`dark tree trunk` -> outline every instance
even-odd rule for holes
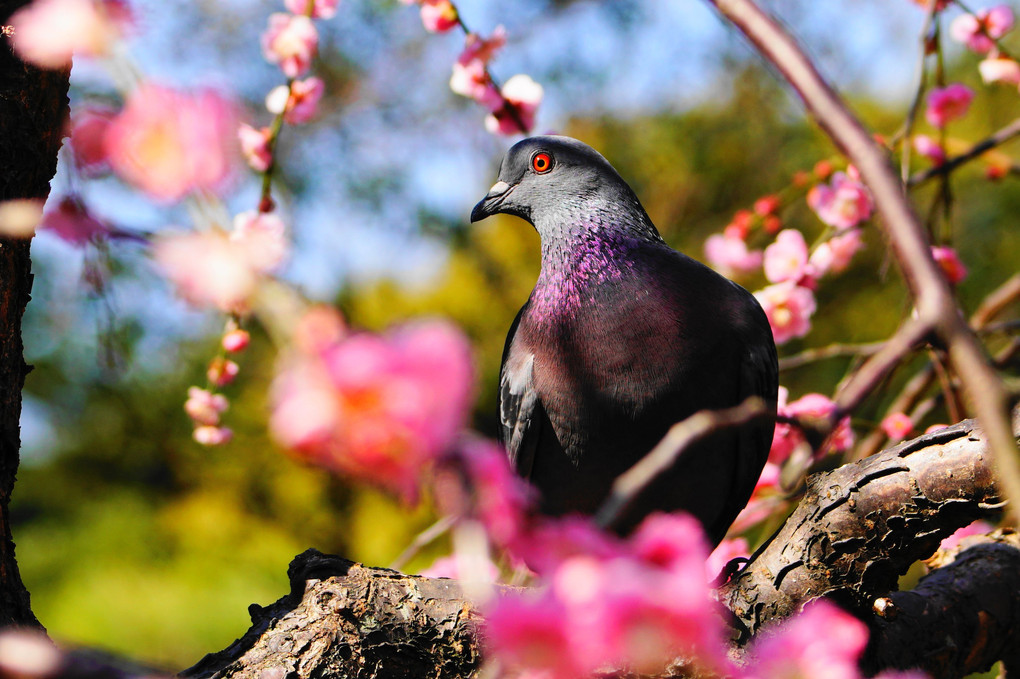
[[[0,236],[0,625],[40,626],[30,608],[29,595],[22,582],[16,561],[8,511],[19,462],[20,438],[21,390],[30,367],[24,362],[21,329],[22,317],[30,296],[32,281],[29,239],[14,239]],[[14,56],[6,38],[0,38],[0,201],[29,198],[45,199],[54,173],[68,107],[68,72],[43,71],[24,64]],[[0,25],[6,25],[11,14],[26,2],[22,0],[0,0]]]

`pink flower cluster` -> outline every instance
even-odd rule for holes
[[[203,445],[220,445],[229,441],[233,437],[230,429],[220,426],[220,415],[227,410],[229,404],[225,396],[213,393],[208,390],[197,387],[191,387],[188,391],[188,399],[183,407],[196,426],[192,435],[196,441]]]
[[[293,356],[283,365],[273,385],[270,428],[277,440],[303,460],[380,485],[409,501],[415,501],[424,469],[450,448],[465,423],[471,399],[473,374],[469,345],[461,333],[446,323],[436,321],[404,326],[386,335],[346,333],[338,315],[318,308],[306,315],[295,331]]]
[[[213,91],[187,93],[147,82],[129,95],[122,112],[116,113],[93,109],[84,111],[72,124],[71,145],[77,165],[93,175],[109,167],[122,179],[159,201],[169,202],[178,200],[194,190],[215,191],[222,189],[232,175],[235,146],[232,140],[236,123],[235,106]]]
[[[606,535],[583,519],[568,519],[546,522],[532,534],[526,561],[545,577],[548,588],[504,595],[492,602],[486,614],[486,637],[489,656],[515,671],[542,673],[559,677],[581,677],[603,668],[625,666],[640,674],[660,670],[679,653],[692,653],[705,668],[721,669],[729,666],[724,654],[722,625],[709,598],[704,565],[708,552],[699,523],[687,515],[652,515],[626,543]]]
[[[911,419],[907,414],[900,412],[895,412],[888,415],[883,419],[880,425],[881,428],[891,441],[898,442],[906,438],[913,430],[913,423]]]
[[[974,96],[973,90],[960,83],[953,83],[943,88],[934,88],[929,92],[925,114],[927,120],[932,126],[940,129],[945,127],[950,121],[964,117],[967,113]]]
[[[270,14],[268,28],[262,35],[261,41],[264,58],[271,63],[278,64],[283,74],[292,79],[300,77],[309,69],[312,59],[317,55],[319,35],[311,18],[304,14],[281,13]]]
[[[413,4],[419,6],[422,23],[425,29],[430,32],[439,33],[447,32],[458,25],[459,21],[458,11],[450,0],[400,0],[404,4]]]
[[[956,41],[966,45],[968,49],[978,54],[987,54],[997,49],[995,41],[1002,37],[1011,30],[1014,24],[1014,16],[1010,7],[1006,5],[999,5],[991,8],[978,10],[975,14],[965,13],[957,17],[950,25],[950,36]]]
[[[787,403],[789,393],[784,387],[780,387],[778,409],[778,414],[787,418],[827,419],[836,411],[836,405],[832,400],[822,394],[810,393],[793,402]],[[769,461],[776,464],[782,464],[797,447],[807,443],[803,433],[799,427],[785,422],[777,422],[773,440],[769,455]],[[820,454],[830,451],[847,451],[854,445],[854,435],[850,425],[850,417],[846,416],[840,420],[826,441],[827,445],[820,450]]]
[[[107,54],[114,43],[125,35],[130,28],[133,19],[124,0],[36,0],[11,16],[10,22],[14,29],[13,48],[23,60],[43,68],[54,69],[70,66],[72,55],[95,56]]]

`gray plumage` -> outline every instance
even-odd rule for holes
[[[513,214],[530,222],[541,236],[542,266],[535,288],[511,326],[503,354],[499,398],[502,440],[516,470],[539,488],[542,511],[552,514],[593,513],[606,497],[614,479],[633,465],[659,441],[671,425],[699,410],[729,408],[756,394],[774,406],[778,385],[776,351],[767,319],[754,297],[741,287],[666,245],[631,189],[600,153],[570,137],[527,138],[511,148],[501,164],[498,182],[472,212],[472,222],[497,213]],[[725,430],[686,450],[671,471],[659,478],[616,524],[625,533],[652,511],[688,510],[702,522],[712,542],[718,543],[750,495],[767,457],[772,435],[771,423]]]

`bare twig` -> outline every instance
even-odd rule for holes
[[[416,536],[413,540],[394,561],[390,564],[389,568],[396,570],[401,570],[421,549],[434,541],[449,531],[455,522],[454,516],[444,516]]]
[[[594,517],[596,523],[604,527],[611,526],[652,481],[672,466],[682,452],[694,442],[722,428],[746,424],[775,414],[760,397],[750,397],[739,405],[728,409],[700,411],[671,427],[663,439],[637,463],[614,481],[609,497],[605,500]]]
[[[885,345],[885,341],[855,344],[835,343],[823,347],[808,349],[795,355],[779,359],[779,371],[783,371],[796,368],[829,358],[853,356],[870,356],[876,353]]]
[[[947,160],[941,164],[912,174],[907,181],[907,185],[911,187],[922,184],[935,177],[942,176],[950,173],[962,165],[978,157],[984,153],[1020,135],[1020,118],[1018,118],[985,139],[975,144],[968,150]]]
[[[841,405],[855,405],[899,359],[912,343],[903,340],[919,338],[932,329],[946,346],[949,360],[964,386],[973,410],[985,428],[1006,495],[1020,499],[1020,464],[1017,459],[1017,449],[1007,416],[1007,395],[1003,384],[991,366],[982,347],[960,313],[949,286],[931,255],[929,241],[921,224],[902,190],[902,185],[884,151],[821,76],[789,34],[751,0],[709,0],[748,37],[762,56],[772,63],[797,92],[818,123],[857,168],[872,192],[884,231],[915,302],[916,318],[904,324],[887,347],[872,357],[844,390]]]

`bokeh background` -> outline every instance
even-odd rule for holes
[[[101,646],[178,670],[223,647],[246,630],[248,604],[266,604],[287,593],[286,563],[307,546],[386,566],[433,517],[427,502],[410,509],[374,491],[298,464],[280,451],[266,434],[266,389],[274,369],[273,348],[257,326],[238,381],[227,389],[234,442],[212,450],[196,445],[182,407],[188,385],[201,382],[224,319],[188,310],[157,274],[141,245],[124,240],[82,250],[40,232],[33,245],[35,288],[25,321],[26,359],[35,366],[25,390],[23,461],[12,505],[17,555],[37,616],[59,641]],[[474,342],[478,376],[474,427],[488,436],[495,433],[495,387],[504,334],[538,274],[538,238],[526,223],[503,217],[470,226],[466,215],[495,179],[499,158],[514,139],[491,137],[482,127],[483,110],[449,91],[450,66],[462,47],[459,34],[426,35],[415,10],[393,0],[344,0],[336,19],[319,23],[323,38],[315,70],[328,90],[316,123],[285,129],[280,146],[281,181],[277,193],[296,245],[285,276],[312,298],[337,303],[353,325],[377,330],[418,315],[443,315],[456,321]],[[536,129],[573,135],[600,149],[634,188],[665,237],[677,248],[701,258],[703,241],[758,197],[788,187],[793,174],[836,152],[777,80],[704,3],[693,0],[616,0],[609,2],[522,0],[512,3],[462,0],[460,11],[470,28],[487,34],[501,22],[510,40],[491,68],[499,79],[526,72],[546,88]],[[901,124],[915,84],[923,11],[909,0],[782,1],[767,3],[801,37],[824,71],[876,131],[891,134]],[[280,79],[278,69],[263,62],[258,40],[274,2],[137,0],[132,56],[150,75],[174,85],[220,87],[244,103],[248,123],[269,124],[261,99]],[[885,338],[909,311],[905,289],[876,229],[865,229],[867,249],[840,278],[822,284],[813,333],[782,348],[783,355],[836,341],[863,342]],[[971,274],[958,291],[966,309],[1015,271],[1020,257],[1020,190],[1013,179],[991,184],[978,163],[957,173],[952,225],[956,244]],[[191,223],[186,209],[153,206],[109,178],[81,184],[62,161],[51,199],[80,190],[93,210],[124,229],[148,232]],[[950,129],[954,137],[975,141],[1018,115],[1018,92],[980,86],[973,56],[949,50],[947,73],[979,91],[971,115]],[[831,393],[851,359],[833,359],[782,375],[794,398],[809,391]],[[79,60],[72,73],[72,105],[101,102],[114,92],[102,65]],[[234,213],[257,203],[257,178],[241,169],[226,203]],[[823,227],[801,200],[782,215],[787,223],[815,236]],[[854,423],[867,428],[882,413],[880,397],[867,402]],[[447,548],[442,540],[413,561],[407,571],[422,569]],[[930,188],[915,194],[922,213],[930,200]],[[753,276],[740,282],[754,290],[765,282]]]

